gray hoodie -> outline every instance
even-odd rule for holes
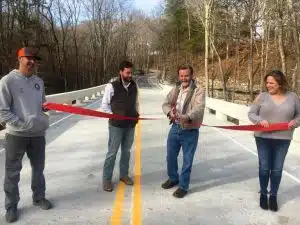
[[[27,77],[23,75],[17,70],[12,70],[9,74],[4,76],[0,81],[0,123],[6,124],[6,132],[9,134],[27,137],[44,136],[46,130],[49,126],[49,117],[42,111],[42,105],[45,101],[45,93],[43,80],[34,75]]]

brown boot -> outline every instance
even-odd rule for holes
[[[188,192],[180,188],[178,188],[173,194],[173,196],[179,198],[183,198],[187,193]]]
[[[108,192],[112,192],[113,190],[113,186],[111,181],[110,180],[106,180],[104,181],[103,182],[103,190]]]
[[[126,176],[127,177],[120,178],[120,181],[124,182],[126,185],[133,185],[133,181],[130,177]]]
[[[174,182],[169,179],[161,185],[163,189],[168,189],[172,188],[178,184],[179,182],[178,181]]]

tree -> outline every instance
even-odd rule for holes
[[[191,8],[195,9],[193,11],[195,15],[202,23],[204,27],[205,31],[205,81],[206,95],[209,96],[209,77],[208,70],[209,50],[210,29],[211,17],[212,9],[214,2],[214,0],[185,0],[187,5]]]

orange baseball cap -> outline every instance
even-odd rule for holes
[[[42,60],[43,59],[39,56],[38,55],[38,50],[36,48],[32,47],[24,47],[18,50],[18,57],[27,57],[25,56],[33,57],[38,60]]]

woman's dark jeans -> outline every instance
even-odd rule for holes
[[[270,178],[270,195],[276,196],[278,191],[281,180],[283,167],[285,158],[290,144],[291,140],[274,139],[268,138],[255,137],[258,152],[259,164],[259,179],[261,188],[260,193],[265,195],[269,194],[268,193],[267,189]]]

